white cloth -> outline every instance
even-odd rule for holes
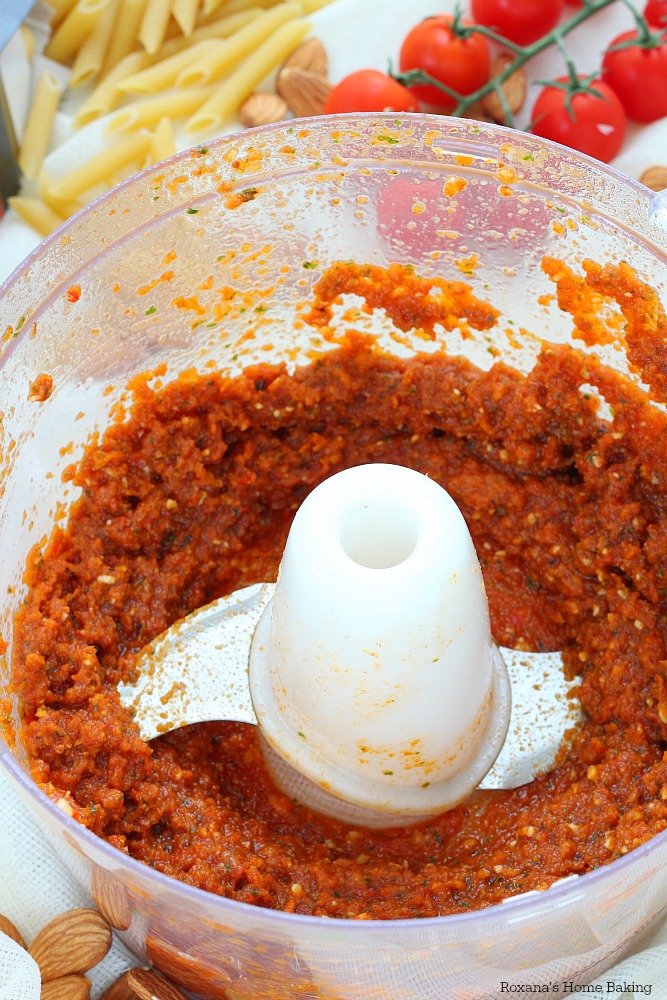
[[[0,771],[0,913],[13,922],[28,944],[40,929],[50,920],[66,910],[95,905],[92,899],[71,877],[62,864],[30,809],[12,788],[4,771]],[[36,964],[30,959],[29,965],[22,960],[25,953],[21,947],[0,932],[0,1000],[39,1000],[39,974]],[[125,970],[139,963],[115,936],[112,950],[102,963],[86,974],[93,984],[92,997],[96,998]],[[25,974],[9,978],[10,971],[15,966]]]
[[[22,947],[6,935],[0,932],[0,996],[13,1000],[38,1000],[40,988],[40,979],[39,968],[36,963]]]
[[[67,909],[94,904],[63,868],[32,815],[0,773],[0,911],[13,921],[28,941],[50,919]],[[360,10],[359,0],[338,0],[312,17],[313,33],[324,41],[330,57],[330,78],[335,81],[354,69],[368,66],[386,70],[388,57],[395,61],[402,36],[425,15],[453,9],[453,0],[363,0],[363,31],[357,30]],[[667,923],[662,923],[638,950],[597,980],[604,996],[629,997],[648,994],[656,1000],[667,1000]],[[611,39],[632,25],[632,16],[620,1],[596,15],[570,35],[566,45],[578,69],[585,74],[599,66],[602,52]],[[643,129],[631,127],[626,143],[614,166],[637,179],[650,165],[667,164],[667,118]],[[33,963],[27,962],[15,942],[0,933],[0,1000],[39,1000],[39,987]],[[10,211],[0,224],[0,279],[4,279],[39,241],[35,233]],[[137,962],[117,939],[110,953],[89,975],[93,982],[93,1000],[123,971]],[[67,121],[60,120],[58,134],[63,141],[52,159],[64,169],[79,162],[83,137],[71,134]],[[539,56],[529,67],[531,80],[545,80],[564,73],[561,56],[554,50]],[[533,82],[519,124],[526,124],[539,87]],[[630,992],[621,991],[624,983]]]

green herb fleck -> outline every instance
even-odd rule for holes
[[[302,263],[302,265],[304,269],[315,269],[317,265],[316,262],[311,261],[307,261]]]
[[[190,207],[186,210],[186,214],[192,215],[193,214],[197,214],[199,210]]]
[[[157,308],[153,305],[146,310],[145,315],[148,316],[153,314],[157,312]]]

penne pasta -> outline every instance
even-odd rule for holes
[[[165,116],[160,121],[152,134],[150,147],[151,163],[157,163],[175,154],[177,150],[171,120]]]
[[[201,86],[219,79],[248,56],[255,52],[259,46],[272,36],[279,27],[301,13],[300,4],[293,2],[283,2],[265,12],[226,40],[218,42],[216,48],[181,71],[176,80],[177,86]]]
[[[194,28],[199,6],[199,0],[172,0],[171,12],[186,38],[191,35]]]
[[[253,5],[258,5],[264,8],[270,7],[281,1],[279,0],[203,0],[203,12],[206,17],[218,10],[220,15],[225,16],[242,11]]]
[[[176,90],[151,97],[138,100],[115,114],[107,127],[109,134],[118,134],[156,125],[165,115],[174,118],[192,114],[211,97],[216,88],[212,86],[198,88],[192,88],[180,91]]]
[[[171,0],[148,0],[138,33],[138,39],[149,54],[156,54],[164,42],[170,15]]]
[[[334,0],[300,0],[305,15],[311,14],[329,5]]]
[[[204,25],[197,27],[191,37],[190,42],[203,40],[207,38],[226,38],[233,34],[245,25],[249,23],[262,13],[262,7],[256,4],[247,7],[243,10],[226,14]]]
[[[76,2],[76,0],[49,0],[48,5],[53,13],[52,22],[54,25],[60,22],[70,11]]]
[[[146,0],[120,0],[117,20],[113,34],[106,53],[101,73],[102,77],[107,76],[121,60],[136,46],[139,27],[146,7]]]
[[[41,74],[29,112],[24,131],[18,162],[24,176],[31,180],[37,177],[49,144],[55,117],[62,93],[62,89],[51,72],[45,70]]]
[[[203,0],[202,10],[205,17],[217,10],[224,2],[224,0]]]
[[[74,117],[74,125],[78,128],[99,117],[112,111],[120,101],[123,95],[118,86],[120,82],[129,76],[145,68],[150,62],[150,58],[145,52],[136,52],[125,56],[114,68],[105,79],[100,82],[87,99]]]
[[[207,55],[212,49],[223,43],[214,39],[206,39],[194,44],[189,44],[179,52],[139,72],[128,77],[119,83],[119,89],[124,92],[137,93],[157,93],[168,88],[172,87],[180,73],[192,63]]]
[[[160,54],[169,55],[183,51],[196,42],[202,41],[208,38],[225,37],[253,19],[260,11],[257,7],[218,20],[194,32],[190,40],[181,39],[166,43],[159,54],[150,57],[147,52],[136,52],[130,53],[121,59],[97,86],[75,115],[74,124],[77,128],[112,111],[122,99],[123,91],[118,87],[122,81],[156,63]]]
[[[143,157],[149,148],[151,139],[149,132],[144,131],[124,138],[111,147],[80,166],[60,180],[48,185],[50,192],[54,198],[70,200],[77,198],[90,189],[102,183],[108,182],[112,175]]]
[[[61,63],[67,63],[80,47],[93,28],[97,19],[108,4],[110,0],[78,0],[57,28],[45,49],[45,56]]]
[[[209,22],[198,25],[188,39],[181,34],[173,35],[168,32],[168,39],[160,51],[159,56],[165,56],[181,50],[191,44],[209,37],[227,37],[262,13],[262,8],[256,5],[224,17],[219,17]]]
[[[70,79],[69,86],[73,88],[88,83],[100,74],[109,44],[116,25],[118,5],[118,0],[109,0],[106,7],[98,17],[92,30],[79,50],[74,62]]]
[[[54,197],[50,189],[51,180],[43,170],[38,179],[39,198],[57,215],[65,219],[76,213],[82,207],[82,203],[77,200],[70,200]]]
[[[186,130],[196,132],[212,129],[222,121],[232,117],[242,102],[272,70],[283,61],[302,39],[310,27],[305,19],[294,19],[282,25],[222,83],[215,88],[215,92],[192,116],[185,125]]]
[[[62,224],[65,220],[43,202],[36,198],[24,196],[13,196],[8,199],[8,204],[19,216],[42,236],[47,236]]]

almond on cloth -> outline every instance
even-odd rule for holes
[[[290,109],[296,117],[307,117],[322,114],[326,100],[331,89],[331,85],[325,78],[314,72],[295,66],[287,66],[281,70],[277,78],[276,87],[278,93],[286,102]]]
[[[125,890],[112,874],[98,867],[94,867],[92,877],[92,895],[99,911],[112,927],[119,930],[125,930],[130,927],[132,920],[132,914]]]
[[[44,926],[35,937],[28,950],[39,966],[44,984],[72,974],[85,972],[103,959],[111,947],[112,933],[110,926],[103,916],[93,909],[77,909],[63,912]]]
[[[110,986],[107,988],[100,998],[100,1000],[137,1000],[137,994],[131,987],[128,982],[129,972],[125,972]]]
[[[654,191],[660,191],[667,188],[667,166],[653,166],[643,172],[639,179],[642,184]]]
[[[514,114],[522,108],[526,97],[527,87],[527,77],[523,68],[519,68],[506,79],[501,85],[501,89],[510,112]],[[481,98],[480,104],[484,113],[499,123],[505,123],[506,113],[499,95],[495,90]],[[499,76],[509,65],[513,61],[513,57],[507,53],[500,53],[492,61],[490,72],[490,79]]]
[[[142,968],[131,969],[127,976],[127,981],[138,1000],[187,1000],[185,994],[179,989],[154,970]]]
[[[304,69],[324,77],[328,76],[328,58],[322,42],[316,38],[309,38],[302,42],[287,58],[280,69],[288,67],[296,67]]]
[[[42,988],[40,996],[40,1000],[89,1000],[90,996],[90,982],[87,978],[77,975],[67,975],[47,983]]]
[[[27,946],[21,934],[14,924],[6,917],[0,913],[0,932],[2,932],[12,939],[22,947],[27,950]]]
[[[274,123],[282,120],[286,117],[288,110],[287,104],[279,95],[268,92],[256,92],[249,95],[238,109],[238,118],[245,127],[254,127]]]

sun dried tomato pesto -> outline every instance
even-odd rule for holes
[[[59,529],[29,568],[30,597],[16,624],[15,678],[25,709],[24,736],[36,779],[52,797],[66,797],[80,821],[130,855],[178,879],[247,903],[310,914],[363,918],[421,917],[478,908],[610,862],[667,827],[667,621],[667,432],[665,415],[628,381],[576,349],[546,346],[527,377],[500,363],[484,373],[465,360],[438,352],[401,360],[382,352],[372,338],[350,332],[335,349],[291,374],[283,366],[256,365],[235,379],[188,373],[155,392],[138,379],[130,418],[89,448],[74,478],[83,490],[64,531]],[[482,563],[496,640],[523,649],[563,649],[567,673],[581,676],[579,696],[588,721],[563,750],[553,771],[512,792],[474,795],[469,802],[422,826],[371,832],[321,818],[276,791],[267,776],[253,727],[210,723],[171,733],[146,747],[119,703],[115,684],[131,669],[136,651],[175,620],[218,595],[275,575],[292,515],[314,485],[345,467],[371,461],[399,463],[426,472],[449,490],[467,519]],[[496,311],[471,296],[465,285],[425,282],[406,270],[338,265],[322,278],[310,321],[325,326],[331,303],[345,290],[364,295],[370,307],[384,307],[400,328],[467,325],[483,329],[495,324]],[[557,283],[560,307],[572,313],[580,339],[590,339],[596,303],[611,295],[623,315],[630,357],[659,400],[667,371],[653,340],[663,342],[667,327],[657,297],[626,268],[588,264],[583,278],[548,260],[544,265]],[[580,386],[594,386],[613,408],[613,419],[602,419],[595,398]]]

